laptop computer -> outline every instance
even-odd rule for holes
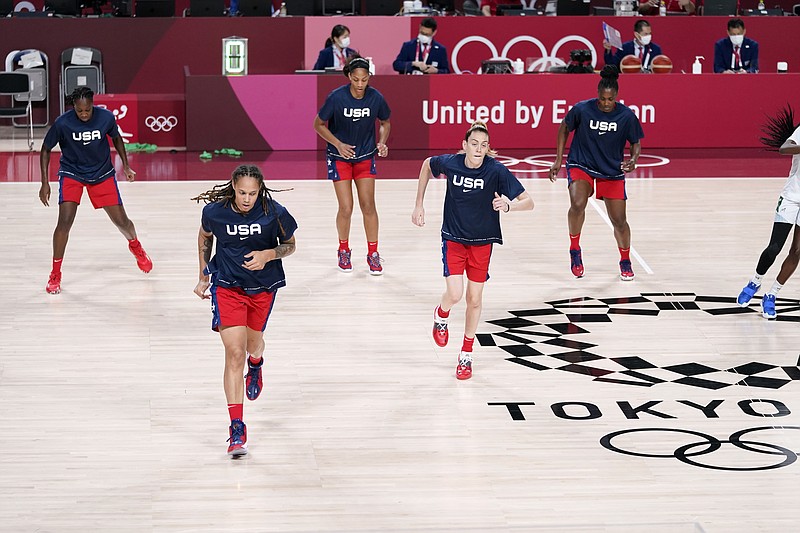
[[[520,5],[497,5],[497,16],[544,16],[544,11],[534,8],[532,9],[524,8]]]
[[[737,8],[738,0],[704,0],[702,16],[732,16],[736,14]]]

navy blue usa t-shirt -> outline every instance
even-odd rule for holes
[[[355,146],[355,158],[344,159],[333,145],[328,143],[327,152],[330,157],[354,163],[373,157],[377,150],[375,126],[375,120],[385,121],[389,119],[391,112],[389,107],[381,93],[375,89],[368,86],[362,99],[353,98],[349,84],[332,91],[328,96],[318,114],[320,119],[327,122],[328,129],[342,142],[349,145]]]
[[[81,121],[74,110],[70,110],[57,118],[45,137],[43,143],[47,148],[52,149],[58,144],[61,148],[59,176],[68,176],[84,183],[98,183],[115,175],[115,171],[110,156],[110,149],[107,136],[115,138],[120,135],[113,112],[93,105],[92,117],[86,122]]]
[[[624,155],[625,143],[636,144],[644,135],[639,119],[628,107],[618,102],[610,113],[605,113],[598,108],[596,98],[579,102],[566,114],[565,121],[569,131],[575,131],[567,159],[567,167],[576,167],[597,178],[616,179],[624,179],[624,174],[620,168]]]
[[[443,239],[469,245],[481,245],[493,243],[503,244],[502,238],[499,212],[493,209],[492,204],[496,192],[512,200],[526,191],[518,179],[503,165],[492,157],[485,157],[480,167],[475,169],[469,168],[465,165],[465,154],[431,156],[430,165],[433,176],[443,175],[447,180],[447,185],[441,234]]]
[[[248,259],[244,257],[251,252],[274,248],[292,237],[297,227],[296,221],[284,207],[276,202],[271,202],[269,213],[264,214],[263,203],[259,199],[248,213],[243,214],[234,210],[231,203],[213,202],[205,206],[202,213],[201,224],[204,231],[212,233],[217,240],[215,253],[206,268],[206,273],[212,276],[212,284],[225,288],[239,287],[249,294],[276,290],[286,284],[282,261],[278,259],[268,262],[262,270],[252,271],[242,266]]]

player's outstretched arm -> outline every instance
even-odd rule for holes
[[[432,174],[430,166],[430,157],[423,161],[420,172],[419,177],[417,194],[414,209],[412,213],[412,223],[421,227],[425,224],[423,203],[426,190],[429,181],[432,177]]]
[[[211,258],[211,254],[213,246],[213,234],[204,230],[201,225],[199,230],[198,239],[199,273],[199,280],[193,292],[202,299],[209,299],[210,295],[206,292],[210,286],[209,275],[205,274],[205,270]]]

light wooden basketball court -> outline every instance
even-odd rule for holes
[[[576,281],[569,272],[565,181],[523,180],[535,201],[535,211],[501,216],[506,244],[494,248],[471,380],[460,383],[453,376],[463,328],[464,302],[453,309],[450,346],[440,350],[431,339],[432,312],[443,289],[439,238],[444,182],[432,181],[426,198],[427,226],[418,229],[411,222],[416,180],[379,181],[377,193],[385,276],[368,276],[360,213],[353,220],[354,273],[336,271],[335,199],[329,182],[275,182],[274,188],[294,188],[275,196],[298,220],[297,253],[284,261],[289,286],[280,290],[266,333],[265,393],[245,408],[250,454],[235,462],[225,455],[228,421],[222,386],[223,352],[219,336],[210,330],[210,304],[191,293],[197,279],[197,234],[201,207],[188,199],[212,186],[209,182],[141,182],[119,185],[126,207],[155,266],[149,276],[139,272],[122,236],[84,197],[64,259],[62,295],[45,294],[57,208],[38,204],[38,183],[0,183],[0,295],[0,530],[12,532],[369,531],[794,532],[800,445],[800,281],[792,279],[780,293],[777,321],[761,318],[756,297],[750,309],[739,310],[734,299],[751,275],[771,229],[773,208],[784,179],[686,179],[628,180],[628,211],[636,254],[634,282],[618,280],[618,253],[601,204],[589,206],[582,241],[587,276]],[[763,289],[773,283],[779,263],[769,271]]]

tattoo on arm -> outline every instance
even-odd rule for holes
[[[290,255],[295,252],[296,246],[293,240],[290,242],[286,242],[281,244],[274,248],[275,254],[275,259],[280,259],[286,257]]]
[[[202,257],[207,264],[211,258],[211,253],[213,245],[213,236],[204,237],[200,245],[199,251]]]

